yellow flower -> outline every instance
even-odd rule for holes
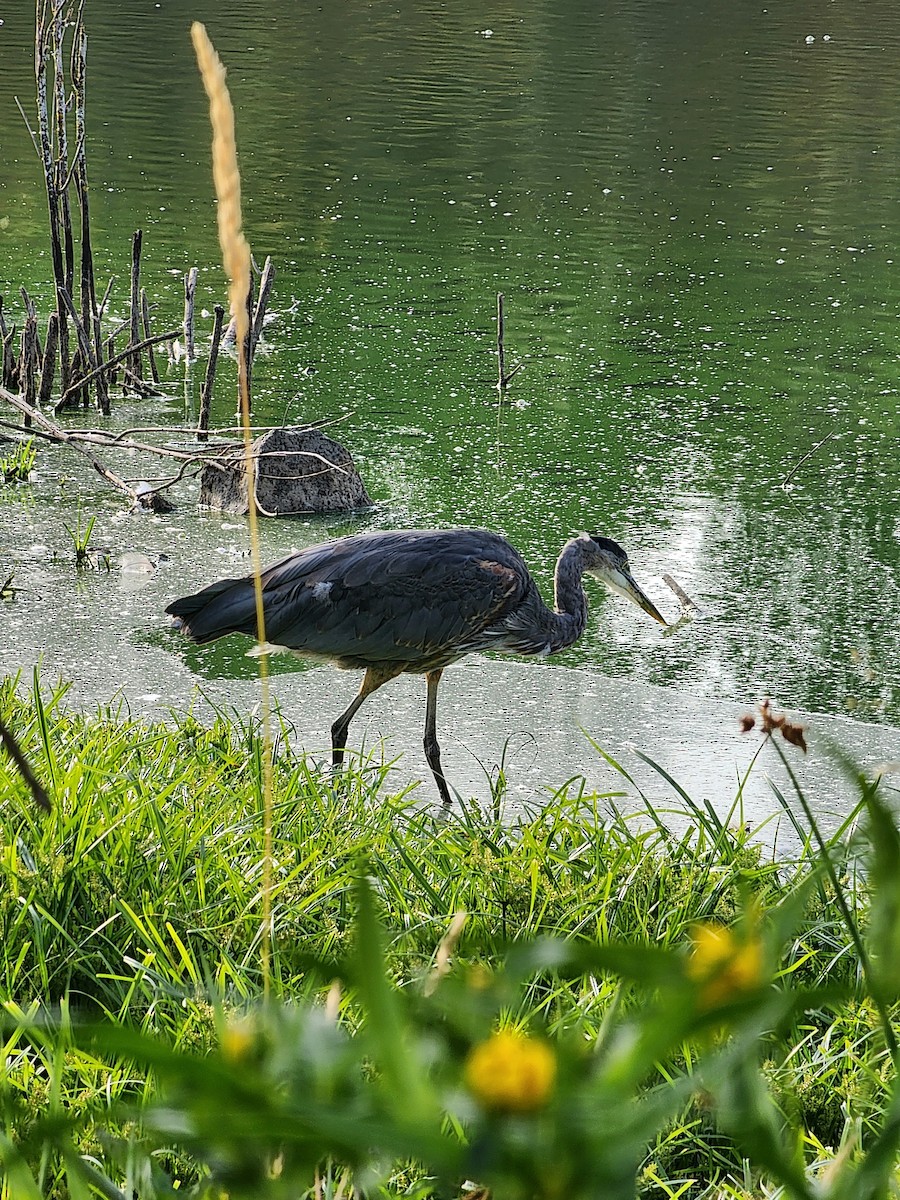
[[[464,1077],[467,1086],[485,1109],[504,1112],[530,1112],[543,1107],[552,1092],[556,1073],[556,1057],[549,1044],[508,1028],[495,1034],[472,1049],[465,1064]]]
[[[755,936],[740,938],[729,928],[715,922],[702,922],[694,926],[692,933],[693,950],[687,965],[688,976],[699,985],[699,999],[703,1008],[711,1008],[736,1000],[760,987],[763,981],[763,949],[760,939]]]
[[[222,1030],[220,1036],[220,1047],[223,1058],[233,1063],[240,1063],[249,1058],[256,1041],[256,1033],[253,1020],[247,1016],[229,1022]]]

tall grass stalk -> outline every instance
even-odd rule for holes
[[[241,185],[237,156],[233,107],[225,80],[225,70],[202,24],[194,22],[190,30],[201,74],[210,102],[210,115],[213,132],[213,173],[218,202],[217,213],[219,237],[225,268],[230,280],[230,306],[235,325],[239,367],[239,390],[247,492],[248,522],[255,589],[258,641],[261,647],[266,641],[261,575],[262,570],[255,483],[256,464],[252,446],[247,350],[248,346],[251,261],[250,249],[242,230]],[[267,657],[262,653],[258,658],[261,691],[264,827],[261,954],[264,995],[268,998],[271,985],[270,958],[271,949],[273,784],[270,687]]]
[[[880,982],[873,971],[872,964],[857,920],[852,911],[832,858],[831,848],[821,833],[818,822],[781,745],[772,738],[772,743],[785,769],[812,836],[815,840],[823,868],[831,884],[835,901],[853,945],[872,1000],[878,1011],[884,1037],[896,1070],[900,1069],[900,1053],[891,1015]],[[860,778],[862,797],[858,808],[873,808],[879,780],[872,782]],[[780,792],[776,792],[783,807],[790,809]]]

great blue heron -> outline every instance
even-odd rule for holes
[[[612,539],[585,533],[566,542],[555,567],[555,609],[547,608],[519,552],[501,536],[474,528],[364,533],[326,542],[293,554],[261,573],[266,642],[306,657],[331,659],[338,667],[365,669],[359,693],[332,725],[333,765],[341,765],[350,722],[367,696],[401,673],[424,673],[428,684],[424,738],[425,756],[445,806],[452,802],[441,764],[436,729],[437,690],[444,667],[472,651],[491,651],[546,656],[573,644],[586,628],[587,603],[581,580],[586,571],[665,625],[665,620],[631,576],[626,553]],[[191,640],[204,644],[232,632],[258,636],[253,576],[217,581],[195,594],[172,602],[166,610]]]

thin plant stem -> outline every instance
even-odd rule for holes
[[[783,749],[772,737],[772,744],[785,769],[820,852],[826,873],[833,888],[835,900],[853,944],[870,994],[878,1012],[886,1044],[896,1071],[900,1068],[900,1052],[889,1012],[884,1000],[881,988],[874,974],[868,954],[857,924],[851,912],[836,872],[828,844],[822,835],[815,817]]]
[[[246,302],[250,286],[250,250],[242,229],[239,169],[237,159],[233,108],[225,81],[225,70],[202,24],[193,22],[191,34],[205,88],[210,102],[210,114],[213,131],[213,172],[218,201],[217,213],[219,237],[225,268],[230,280],[230,309],[235,322],[239,362],[239,394],[248,499],[248,523],[256,603],[257,633],[260,647],[266,642],[261,573],[258,516],[255,500],[255,465],[252,443],[250,415],[248,344],[249,318]],[[271,990],[273,799],[273,765],[268,657],[262,653],[258,658],[261,690],[264,850],[262,899],[261,961],[264,1000],[268,1001]]]

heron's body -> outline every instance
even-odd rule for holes
[[[520,554],[503,538],[486,530],[460,529],[441,531],[404,531],[360,534],[320,544],[292,555],[262,572],[265,641],[306,656],[329,659],[341,667],[366,669],[361,692],[332,726],[335,765],[341,760],[350,720],[367,695],[402,672],[425,673],[428,683],[425,752],[445,804],[451,800],[440,766],[435,724],[437,687],[442,669],[470,652],[491,650],[526,655],[550,655],[572,644],[584,632],[588,606],[581,581],[584,571],[592,572],[665,624],[664,620],[631,578],[625,553],[610,539],[584,535],[567,543],[555,567],[555,609],[546,606]],[[253,576],[220,581],[166,608],[193,641],[206,643],[233,631],[258,636]]]

